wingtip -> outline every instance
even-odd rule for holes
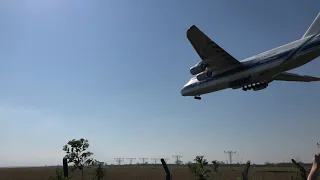
[[[195,26],[197,25],[193,25],[189,27],[188,31],[198,27]]]
[[[189,30],[188,28],[186,35],[187,33],[187,37],[189,33],[195,29],[198,29],[196,25],[193,25],[189,27]]]

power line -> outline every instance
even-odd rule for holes
[[[228,154],[229,158],[229,164],[232,164],[232,157],[234,153],[235,155],[236,151],[224,151],[225,154]]]
[[[171,158],[169,158],[162,158],[164,159],[167,164],[170,159]]]
[[[174,155],[172,156],[176,159],[175,163],[178,164],[180,164],[181,163],[180,158],[184,156],[178,155]]]
[[[157,164],[157,161],[160,159],[158,158],[152,158],[150,159],[154,161],[154,164]]]
[[[124,158],[114,158],[118,163],[118,165],[121,165],[121,162],[123,162]]]
[[[140,158],[138,159],[142,160],[142,164],[145,164],[147,162],[145,161],[149,159],[147,158]]]
[[[133,163],[131,162],[137,158],[127,158],[125,159],[129,159],[131,165]]]

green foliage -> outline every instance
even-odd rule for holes
[[[198,156],[194,159],[195,163],[188,164],[189,170],[196,175],[197,179],[200,180],[207,180],[209,177],[208,173],[212,171],[208,169],[208,163],[206,159],[204,159],[204,156]]]
[[[84,139],[82,138],[78,140],[75,139],[71,140],[64,146],[63,145],[63,149],[66,153],[65,158],[69,159],[68,160],[68,163],[73,163],[73,168],[70,170],[75,171],[73,170],[77,169],[81,170],[82,174],[82,179],[83,177],[83,169],[85,165],[89,165],[92,164],[93,160],[93,159],[89,157],[93,155],[93,153],[89,151],[86,150],[89,148],[89,144],[87,139]]]
[[[55,175],[56,176],[51,176],[50,175],[49,180],[69,180],[72,178],[70,177],[64,177],[63,172],[61,169],[57,169]]]
[[[97,160],[93,160],[91,164],[91,165],[95,166],[102,165],[102,166],[107,165],[107,163],[101,162]]]
[[[93,174],[92,172],[93,178],[91,179],[95,180],[99,180],[103,179],[104,175],[104,170],[102,166],[103,166],[103,163],[98,163],[98,167],[94,169]]]

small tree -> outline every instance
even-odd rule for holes
[[[63,149],[66,153],[65,159],[66,158],[68,159],[68,163],[74,163],[73,166],[72,170],[78,169],[81,170],[82,178],[83,180],[83,174],[84,166],[92,163],[93,161],[93,159],[89,157],[93,155],[93,153],[89,151],[86,150],[89,148],[89,144],[87,139],[84,139],[82,138],[78,140],[75,139],[71,140],[64,146],[63,145]]]
[[[194,158],[195,163],[190,165],[189,163],[189,165],[190,171],[195,174],[198,180],[207,180],[209,177],[208,173],[212,171],[207,168],[208,164],[207,160],[203,158],[205,157],[203,156],[196,156],[195,160]]]
[[[99,180],[103,179],[104,175],[104,171],[102,165],[103,167],[103,163],[98,163],[98,165],[97,163],[98,167],[94,169],[93,174],[94,177],[91,179],[95,180]]]

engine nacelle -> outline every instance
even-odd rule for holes
[[[191,68],[190,67],[190,72],[193,76],[194,75],[198,74],[206,70],[207,66],[207,65],[201,62],[197,64]]]
[[[212,72],[210,71],[205,71],[200,73],[195,77],[199,80],[197,81],[202,81],[207,79],[211,77],[212,76]]]

